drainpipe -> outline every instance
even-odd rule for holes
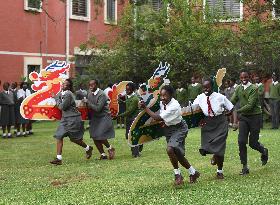
[[[70,3],[70,0],[66,0],[66,38],[65,36],[66,44],[66,49],[65,54],[66,58],[66,62],[69,63],[69,21],[70,17],[69,13],[70,11],[69,7]]]

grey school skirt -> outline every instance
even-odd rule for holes
[[[207,117],[203,120],[205,120],[205,124],[201,129],[201,147],[200,152],[202,151],[203,153],[203,150],[205,154],[215,154],[219,156],[223,156],[225,153],[226,145],[226,141],[228,134],[228,123],[227,119],[225,115],[218,115],[220,116],[211,117]]]
[[[81,116],[79,114],[78,116],[64,117],[62,117],[58,127],[54,136],[57,139],[63,139],[64,137],[68,137],[71,139],[75,140],[79,140],[83,139],[84,132],[84,128],[82,122]]]
[[[14,105],[3,105],[1,106],[0,121],[0,125],[3,126],[11,126],[15,124],[15,112]]]
[[[102,116],[98,116],[98,117],[93,115],[90,121],[90,126],[89,130],[90,136],[93,140],[103,140],[110,139],[115,137],[115,134],[113,122],[111,117],[109,113]]]
[[[183,119],[181,122],[176,125],[168,126],[164,127],[164,135],[166,136],[167,146],[168,147],[172,147],[179,151],[184,155],[185,155],[185,139],[187,135],[188,131],[188,128],[186,123]]]

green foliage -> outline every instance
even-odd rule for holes
[[[110,142],[116,149],[116,159],[105,161],[96,160],[100,155],[95,147],[91,160],[85,160],[85,150],[66,139],[64,141],[62,166],[53,166],[48,163],[56,155],[56,141],[52,136],[58,124],[54,122],[39,122],[34,124],[35,135],[26,138],[0,139],[0,165],[1,169],[0,176],[0,204],[18,205],[45,204],[43,205],[85,204],[104,205],[121,204],[174,205],[183,204],[243,205],[252,204],[256,205],[271,204],[280,204],[279,191],[280,193],[279,178],[280,173],[279,164],[280,160],[279,153],[279,131],[266,129],[262,130],[260,140],[269,150],[270,158],[267,166],[261,166],[260,155],[257,151],[248,148],[248,157],[250,168],[250,175],[243,177],[238,175],[241,166],[238,154],[237,133],[230,130],[227,143],[224,167],[225,180],[221,181],[215,180],[216,167],[209,164],[211,156],[203,157],[199,154],[198,149],[200,145],[200,129],[191,129],[186,140],[186,155],[192,165],[201,172],[201,176],[196,184],[188,184],[188,170],[180,168],[184,177],[185,185],[180,189],[175,189],[173,185],[173,170],[165,150],[166,142],[164,138],[145,145],[141,158],[133,159],[125,138],[125,129],[116,129],[116,138]],[[87,131],[84,137],[85,142],[94,145]]]
[[[119,22],[118,35],[114,45],[110,45],[111,52],[107,47],[105,54],[101,56],[96,52],[94,58],[88,72],[97,76],[105,82],[112,81],[131,80],[138,83],[145,82],[151,75],[153,71],[158,65],[160,61],[166,61],[171,64],[171,69],[170,76],[171,82],[180,81],[184,83],[190,80],[192,75],[214,75],[219,68],[223,67],[227,67],[227,76],[238,76],[239,69],[248,68],[257,72],[263,71],[270,72],[278,69],[280,54],[279,49],[280,27],[279,20],[260,19],[260,12],[250,17],[246,17],[246,21],[242,21],[224,24],[220,22],[221,16],[217,13],[214,15],[209,15],[209,8],[202,12],[202,7],[199,3],[191,4],[183,0],[175,0],[170,4],[164,3],[163,7],[159,12],[152,9],[149,3],[142,1],[137,1],[137,4],[133,4],[127,5]],[[103,45],[96,41],[92,45],[85,44],[90,48],[101,48]],[[265,4],[262,12],[266,11],[265,9],[272,8],[273,4]]]

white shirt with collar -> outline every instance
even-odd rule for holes
[[[98,93],[100,89],[98,87],[94,93],[93,91],[93,95],[97,95],[97,93]]]
[[[131,95],[127,95],[127,97],[128,99],[135,95],[135,93],[134,91]]]
[[[198,84],[199,83],[190,84],[194,87],[198,85]]]
[[[182,114],[181,107],[178,101],[173,98],[172,98],[170,102],[169,102],[165,107],[161,101],[160,104],[160,116],[164,121],[167,126],[175,125],[181,122],[183,118],[182,119]],[[163,108],[166,107],[166,109]]]
[[[29,96],[31,95],[31,93],[29,89],[27,89],[24,91],[23,89],[19,89],[17,92],[17,97],[18,99],[22,97],[24,98],[22,99],[24,99]]]
[[[259,87],[263,84],[261,83],[256,83],[256,86]]]
[[[212,109],[216,116],[222,115],[225,110],[225,109],[229,111],[233,109],[234,106],[233,105],[225,96],[219,93],[213,92],[209,97],[210,102]],[[199,95],[198,95],[196,99],[194,100],[193,105],[199,105],[199,106],[202,110],[205,116],[208,116],[208,111],[207,96],[203,93]],[[212,112],[211,112],[210,116],[212,117],[214,116]]]
[[[278,81],[272,81],[273,85],[277,85],[278,83]]]
[[[244,90],[248,88],[252,83],[251,82],[247,82],[247,84],[246,85],[242,84],[242,85],[244,89]]]

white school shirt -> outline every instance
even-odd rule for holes
[[[18,99],[22,97],[24,98],[22,99],[24,99],[29,96],[31,95],[31,93],[29,89],[27,89],[24,91],[23,89],[19,89],[17,92],[17,97]]]
[[[249,87],[252,83],[250,82],[249,81],[246,85],[242,84],[242,85],[244,89],[244,90]]]
[[[182,116],[181,107],[178,101],[173,98],[172,98],[170,102],[166,105],[166,109],[164,109],[164,106],[162,102],[160,102],[160,116],[164,121],[164,123],[168,126],[175,125],[181,122],[182,120]]]
[[[219,93],[213,92],[209,97],[210,102],[212,109],[215,114],[215,116],[219,116],[219,115],[223,114],[223,113],[225,109],[229,111],[233,109],[234,106],[233,105],[225,96]],[[202,110],[205,116],[208,116],[208,111],[207,96],[203,93],[199,95],[198,95],[196,99],[194,100],[193,105],[199,105],[199,106]],[[212,117],[214,116],[212,112],[211,112],[210,116]]]

